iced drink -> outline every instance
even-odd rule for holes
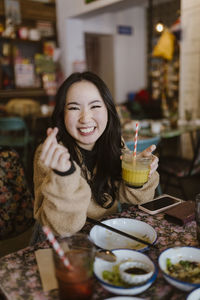
[[[64,239],[63,241],[67,241],[69,248],[70,249],[64,253],[72,266],[72,270],[68,270],[63,264],[60,258],[54,253],[55,271],[56,277],[58,281],[59,291],[60,300],[87,300],[91,299],[93,291],[93,269],[94,249],[93,244],[88,240],[87,235],[81,234],[75,234],[75,235]],[[61,242],[62,249],[63,247]]]
[[[124,150],[122,156],[122,177],[124,181],[128,186],[135,187],[142,187],[148,180],[149,173],[150,169],[150,165],[152,160],[152,157],[143,157],[139,154],[137,154],[136,158],[134,158],[133,153],[128,150]]]

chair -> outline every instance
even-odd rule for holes
[[[0,146],[8,146],[14,148],[23,148],[24,152],[23,160],[25,164],[25,166],[27,166],[28,158],[28,146],[31,139],[30,138],[28,129],[25,122],[22,118],[18,117],[0,117]]]
[[[32,235],[33,230],[33,226],[31,226],[24,232],[14,237],[2,240],[0,240],[0,258],[8,254],[15,252],[28,246]]]
[[[34,221],[33,216],[33,196],[29,188],[25,175],[24,169],[22,164],[18,153],[14,149],[3,147],[5,148],[0,148],[0,240],[4,240],[9,238],[13,238],[23,233],[32,226]]]
[[[142,139],[139,139],[137,142],[137,151],[140,152],[141,152],[153,144],[157,146],[159,143],[161,139],[160,136],[156,136],[154,137]],[[128,141],[127,140],[126,145],[129,149],[133,151],[134,149],[134,141]],[[156,189],[156,194],[159,195],[157,196],[162,195],[162,190],[160,184],[160,182]]]
[[[165,156],[161,157],[159,164],[159,170],[161,174],[161,182],[163,182],[164,188],[164,193],[166,192],[169,186],[172,186],[178,188],[181,192],[185,200],[188,200],[184,187],[183,180],[184,179],[192,178],[194,176],[200,174],[200,135],[197,139],[197,142],[195,147],[193,159],[191,160],[188,159],[175,156]],[[167,180],[163,180],[163,175],[165,175],[166,179]]]

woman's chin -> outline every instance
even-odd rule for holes
[[[77,141],[78,146],[86,150],[92,150],[94,147],[96,141],[94,142],[87,142]]]

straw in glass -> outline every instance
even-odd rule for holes
[[[134,158],[136,158],[137,148],[137,144],[138,132],[139,122],[136,122],[136,127],[134,141],[134,149],[133,154]]]
[[[67,269],[73,269],[69,261],[64,254],[64,252],[62,248],[60,246],[54,235],[50,229],[46,226],[43,226],[42,228],[45,234],[52,245],[55,251],[58,255]]]

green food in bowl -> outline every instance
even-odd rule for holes
[[[119,270],[119,265],[122,263],[120,263],[113,266],[111,271],[107,270],[105,270],[102,272],[102,276],[104,280],[111,284],[122,287],[127,288],[134,286],[134,284],[130,284],[122,280]]]
[[[123,282],[120,276],[119,269],[119,265],[115,265],[112,267],[112,271],[106,270],[103,271],[102,274],[103,279],[107,281],[108,283],[118,286],[124,286],[124,284],[127,284]]]
[[[174,265],[168,257],[166,260],[167,273],[171,276],[180,280],[183,281],[191,283],[200,283],[200,263],[198,262],[185,260],[181,260],[175,264]]]

